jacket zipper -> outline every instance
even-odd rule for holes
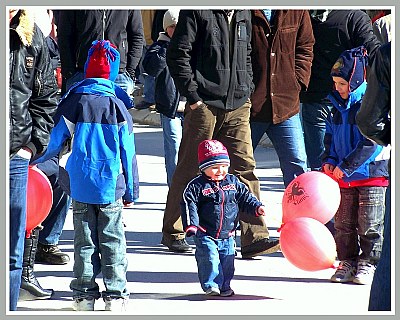
[[[224,214],[224,193],[222,189],[220,187],[219,182],[216,182],[218,189],[221,193],[222,199],[220,207],[221,207],[220,220],[219,227],[216,234],[216,238],[219,238],[222,227]]]

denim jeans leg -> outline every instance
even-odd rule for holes
[[[223,281],[222,267],[219,258],[218,245],[217,241],[209,236],[202,234],[194,236],[194,241],[196,245],[195,257],[197,262],[198,270],[198,275],[201,286],[204,292],[211,287],[221,288]]]
[[[145,74],[144,76],[143,95],[143,100],[146,102],[150,104],[154,104],[155,102],[155,77]]]
[[[232,288],[231,287],[230,284],[233,278],[235,269],[234,267],[235,253],[235,241],[234,237],[230,237],[226,239],[222,239],[218,240],[219,250],[219,256],[222,269],[223,278],[223,282],[220,288],[222,292]]]
[[[355,261],[358,259],[359,251],[359,245],[357,229],[358,217],[358,192],[356,188],[340,188],[341,200],[338,210],[335,215],[335,220],[334,224],[335,230],[335,237],[338,259],[342,261],[345,260],[351,260]]]
[[[126,71],[123,73],[119,73],[116,78],[114,82],[120,87],[130,96],[133,94],[134,88],[134,82],[133,80]]]
[[[20,155],[16,155],[9,161],[9,193],[10,197],[9,228],[9,256],[9,307],[11,311],[17,310],[17,304],[19,296],[19,290],[21,282],[22,266],[24,248],[24,244],[26,224],[26,196],[27,192],[28,170],[29,160],[19,156]]]
[[[58,183],[58,181],[55,181],[52,186],[53,192],[53,203],[49,214],[46,218],[42,223],[43,229],[39,233],[39,243],[46,245],[57,245],[60,237],[62,233],[66,218],[68,212],[71,204],[72,198],[63,191],[61,187]]]
[[[101,269],[99,246],[99,241],[98,236],[99,232],[97,222],[97,205],[83,203],[73,200],[73,214],[74,236],[74,264],[73,268],[74,278],[70,284],[70,288],[73,292],[73,297],[78,298],[91,296],[96,299],[100,298],[99,287],[95,280]]]
[[[160,114],[162,128],[163,128],[164,155],[165,159],[165,165],[167,176],[167,183],[169,188],[171,185],[172,177],[174,173],[177,164],[179,148],[182,137],[183,127],[183,113],[177,113],[176,118],[172,119],[162,114]]]
[[[357,188],[359,191],[359,203],[358,228],[360,248],[361,249],[360,258],[366,260],[368,260],[375,265],[379,260],[381,255],[383,239],[384,216],[385,206],[385,197],[386,187],[374,186],[376,187],[361,187]]]
[[[327,101],[322,103],[301,103],[301,114],[304,134],[304,138],[308,164],[311,170],[319,170],[322,164],[321,157],[324,151],[324,138],[326,129],[326,125],[325,123],[329,112],[332,107]]]
[[[299,114],[297,114],[278,124],[273,124],[268,127],[267,134],[273,144],[279,159],[280,165],[283,175],[284,184],[286,188],[292,180],[308,170],[307,165],[307,158],[305,149],[304,138]]]
[[[271,123],[261,122],[256,122],[252,121],[251,123],[250,121],[251,135],[251,139],[252,143],[253,151],[255,151],[264,134],[265,134],[270,124]]]
[[[368,310],[371,311],[391,311],[391,204],[390,185],[386,191],[385,207],[384,228],[383,234],[384,238],[383,243],[381,256],[376,269],[370,291],[369,305]]]
[[[105,289],[102,293],[102,297],[125,297],[129,296],[126,286],[126,275],[128,264],[126,256],[126,242],[124,229],[122,219],[123,204],[121,198],[113,203],[98,206],[98,218],[99,242],[99,246],[101,257],[101,268]]]

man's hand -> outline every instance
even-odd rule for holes
[[[191,104],[190,107],[193,111],[194,110],[196,109],[204,103],[202,101],[198,101],[194,104]]]

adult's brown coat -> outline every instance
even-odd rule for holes
[[[314,40],[312,25],[307,10],[276,10],[273,22],[274,27],[272,28],[261,10],[252,10],[252,53],[253,81],[255,85],[255,90],[251,96],[252,106],[251,121],[281,123],[299,112],[299,94],[301,90],[306,90],[310,79]]]

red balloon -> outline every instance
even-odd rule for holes
[[[329,176],[324,173],[316,171],[311,171],[302,174],[291,181],[285,190],[282,201],[282,222],[286,223],[293,219],[300,217],[307,217],[315,219],[324,224],[332,219],[339,207],[341,197],[338,183]]]
[[[314,271],[323,270],[329,268],[334,268],[334,264],[336,257],[336,246],[335,241],[331,233],[325,225],[314,219],[306,217],[299,217],[301,218],[296,218],[282,225],[280,229],[280,245],[282,253],[290,263],[299,268],[306,271]]]
[[[28,173],[27,198],[27,208],[26,231],[27,234],[30,234],[32,230],[40,224],[46,218],[50,211],[52,206],[53,198],[53,193],[51,185],[46,175],[39,169],[35,166],[29,166]]]

